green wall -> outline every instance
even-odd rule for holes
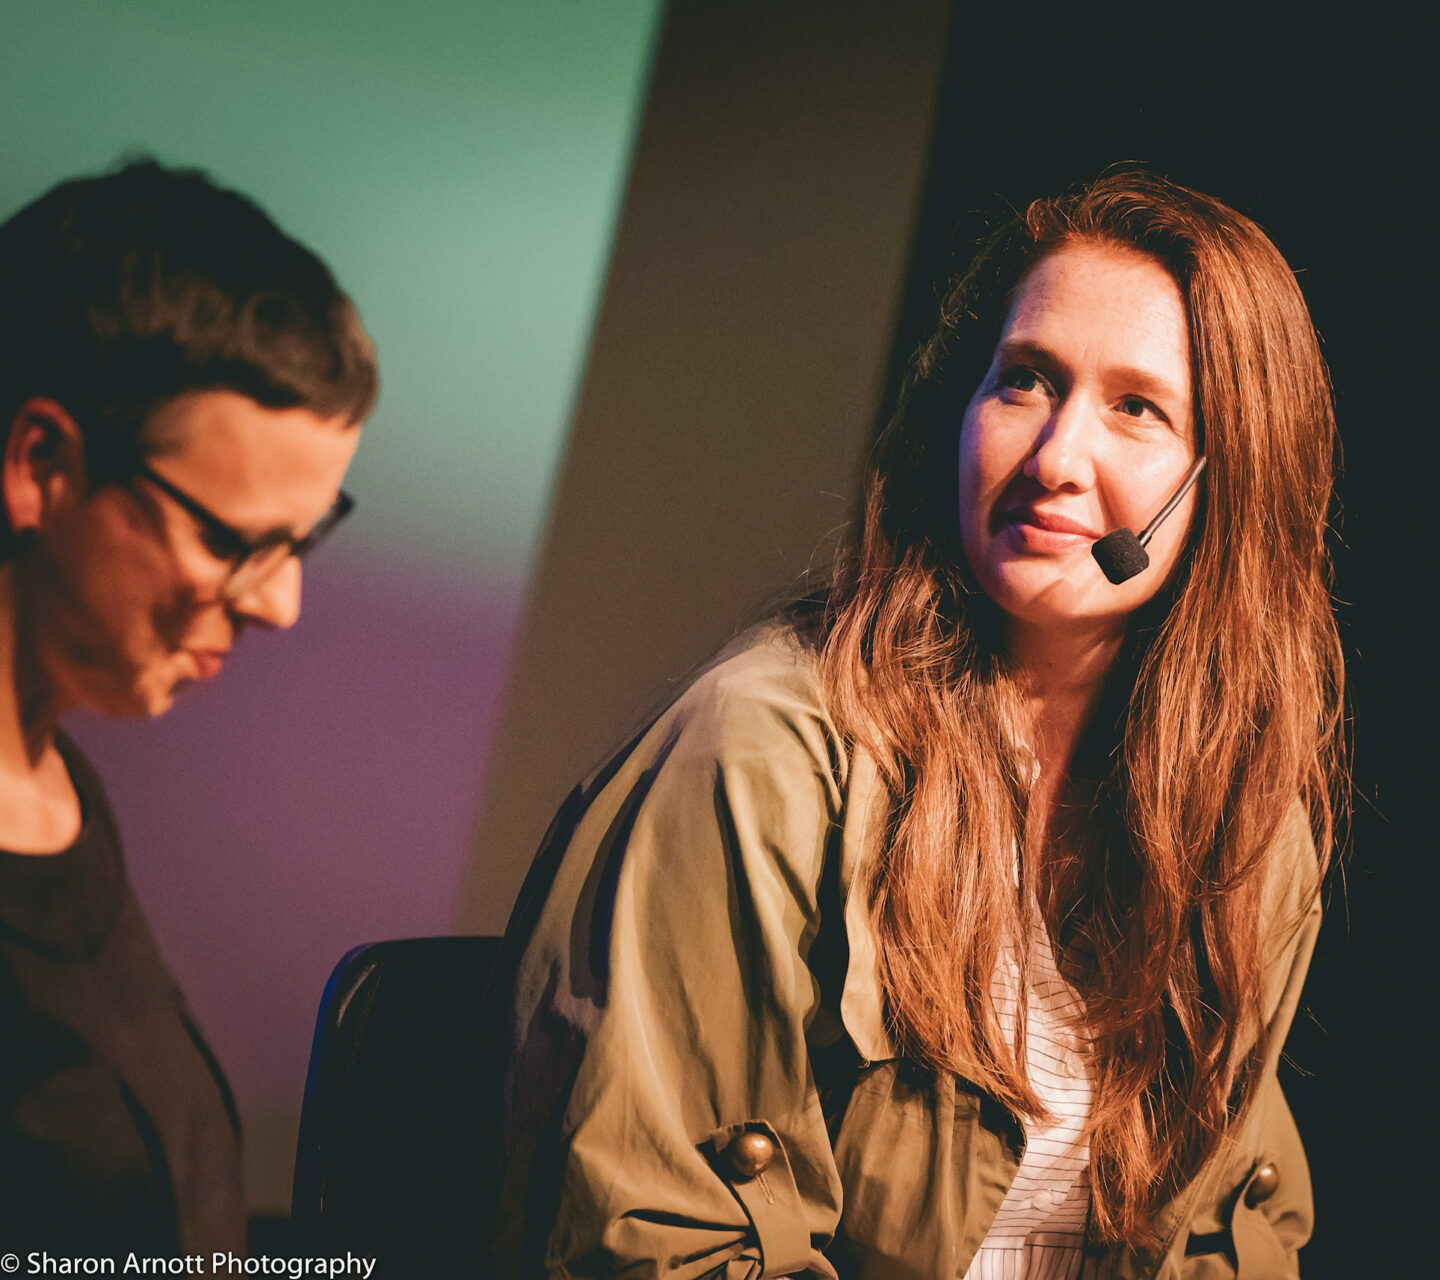
[[[504,576],[524,574],[541,521],[572,407],[617,212],[661,5],[655,0],[458,0],[403,5],[394,0],[240,0],[5,0],[0,45],[0,217],[65,176],[106,167],[125,152],[144,150],[167,162],[197,164],[259,199],[288,230],[317,247],[355,298],[381,351],[384,394],[349,485],[363,498],[353,536],[361,545]]]

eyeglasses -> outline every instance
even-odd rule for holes
[[[331,508],[306,535],[298,538],[279,533],[256,540],[248,538],[187,493],[144,463],[134,463],[135,474],[151,483],[187,512],[199,524],[207,551],[217,559],[229,562],[231,567],[220,591],[220,598],[229,605],[259,585],[292,556],[299,558],[314,550],[355,507],[355,500],[344,491],[340,492]]]

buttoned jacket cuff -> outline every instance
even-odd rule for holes
[[[743,1207],[757,1238],[761,1255],[760,1280],[806,1272],[810,1253],[810,1240],[804,1209],[785,1149],[773,1127],[763,1120],[749,1120],[715,1129],[698,1147]]]

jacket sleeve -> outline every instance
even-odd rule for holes
[[[1298,1253],[1313,1229],[1313,1204],[1308,1167],[1300,1138],[1276,1076],[1278,1059],[1294,1017],[1321,922],[1314,847],[1303,815],[1297,805],[1277,846],[1275,892],[1267,914],[1275,923],[1277,940],[1267,966],[1265,1053],[1259,1083],[1233,1139],[1221,1151],[1199,1189],[1195,1211],[1172,1256],[1184,1280],[1292,1280],[1299,1276]]]
[[[747,1280],[801,1273],[835,1275],[820,1253],[840,1217],[840,1185],[809,1063],[805,1030],[819,1004],[819,988],[806,959],[820,924],[819,887],[825,862],[834,856],[845,769],[834,728],[805,697],[708,681],[686,694],[580,802],[574,823],[551,834],[558,864],[520,965],[511,1033],[514,1048],[506,1093],[508,1166],[500,1216],[502,1275],[723,1277]]]

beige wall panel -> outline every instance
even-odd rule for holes
[[[541,835],[566,792],[668,687],[811,566],[830,533],[849,517],[860,459],[878,414],[926,169],[949,7],[946,3],[686,3],[670,6],[586,374],[531,588],[474,843],[459,928],[500,932]]]

